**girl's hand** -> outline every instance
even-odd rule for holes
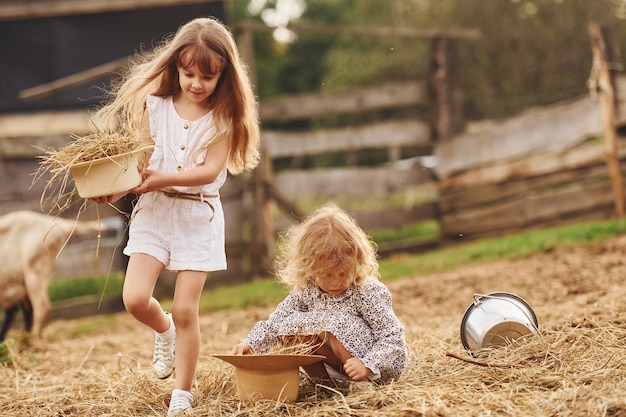
[[[252,354],[254,353],[251,347],[246,343],[241,342],[232,348],[231,354],[240,355]]]
[[[153,191],[156,191],[160,189],[165,185],[162,180],[163,175],[160,171],[148,170],[147,169],[141,172],[142,176],[142,183],[138,186],[129,191],[133,193],[138,194],[142,194]]]
[[[98,204],[111,204],[125,196],[128,192],[123,192],[115,194],[106,196],[94,197],[88,199]]]
[[[343,368],[344,373],[353,381],[368,381],[368,376],[370,371],[359,358],[350,358],[344,363]]]

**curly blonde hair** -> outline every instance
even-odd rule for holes
[[[94,123],[102,132],[118,132],[123,131],[140,132],[144,113],[146,96],[150,94],[163,97],[174,95],[180,90],[178,75],[178,67],[186,68],[196,64],[203,73],[214,74],[221,72],[221,77],[213,94],[209,97],[208,108],[212,109],[217,135],[210,143],[220,140],[230,140],[230,151],[228,163],[229,172],[237,174],[257,166],[260,159],[260,134],[258,106],[245,64],[241,60],[231,32],[218,20],[206,17],[194,19],[180,27],[173,37],[166,38],[150,52],[136,55],[128,71],[119,82],[113,85],[108,95],[110,100],[97,111],[93,118]]]
[[[318,209],[301,222],[289,228],[281,238],[282,244],[282,250],[276,262],[276,269],[278,277],[287,287],[302,289],[309,284],[315,282],[316,275],[347,269],[354,272],[353,285],[360,285],[370,279],[380,279],[378,268],[377,251],[377,246],[348,213],[336,206],[327,206]]]

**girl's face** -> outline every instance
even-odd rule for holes
[[[201,71],[196,64],[184,68],[179,65],[178,70],[179,82],[183,97],[193,103],[198,104],[206,104],[207,100],[215,90],[220,79],[221,71],[215,74],[206,74]]]
[[[338,295],[343,293],[353,284],[354,280],[353,272],[348,268],[342,268],[335,270],[326,270],[326,272],[320,273],[315,275],[315,284],[324,292],[331,295]]]

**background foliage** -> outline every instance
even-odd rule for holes
[[[426,28],[444,30],[453,28],[478,29],[482,35],[478,40],[458,40],[459,60],[465,119],[499,118],[514,114],[528,107],[547,104],[587,94],[586,82],[592,66],[590,42],[587,31],[588,21],[595,20],[612,28],[620,56],[624,56],[626,44],[626,1],[619,0],[302,0],[307,7],[297,23],[350,26],[384,26],[398,28]],[[282,44],[273,40],[271,33],[257,33],[256,50],[259,96],[264,98],[276,95],[313,91],[338,90],[389,82],[424,78],[428,72],[430,48],[429,40],[389,37],[300,34],[293,43]],[[261,20],[259,13],[251,14],[247,8],[251,0],[234,0],[234,23],[248,19]],[[282,0],[265,0],[264,10],[275,8]]]

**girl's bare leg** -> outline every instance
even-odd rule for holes
[[[153,293],[159,274],[164,270],[164,265],[153,257],[149,255],[140,253],[134,253],[130,257],[124,282],[123,293],[123,298],[124,304],[128,312],[132,314],[137,320],[159,333],[165,332],[169,327],[169,321],[163,312],[160,303],[153,297]]]
[[[319,345],[319,347],[313,353],[327,357],[324,361],[303,367],[309,376],[315,378],[330,379],[330,378],[323,364],[326,363],[339,372],[342,372],[342,366],[348,359],[353,357],[345,348],[334,335],[328,332],[323,332],[317,339],[314,344]]]
[[[195,271],[180,271],[177,275],[174,298],[172,308],[172,315],[177,333],[175,364],[176,374],[175,389],[191,391],[194,376],[199,355],[200,343],[199,314],[199,301],[207,276],[207,272]]]

